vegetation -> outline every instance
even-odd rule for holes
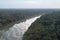
[[[42,16],[40,17],[42,18],[39,18],[33,23],[32,24],[29,28],[25,33],[23,37],[23,40],[60,40],[60,11],[56,11],[49,14],[46,14]]]
[[[41,14],[41,12],[37,10],[33,10],[29,9],[31,10],[27,9],[20,9],[22,10],[18,9],[0,9],[0,30],[7,29],[11,27],[12,27],[12,25],[19,22],[24,21],[27,19],[32,18],[30,17],[34,17]]]

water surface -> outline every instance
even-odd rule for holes
[[[5,31],[3,30],[2,32],[0,30],[0,34],[1,32],[2,33],[2,35],[0,40],[22,40],[22,39],[24,32],[26,32],[31,24],[38,18],[42,16],[41,15],[30,19],[28,19],[25,21],[14,25],[10,28],[8,29],[10,30]]]

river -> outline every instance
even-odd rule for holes
[[[5,31],[3,30],[2,32],[0,31],[2,33],[1,36],[0,40],[22,40],[23,34],[27,31],[29,27],[36,19],[41,17],[41,15],[33,18],[28,19],[25,21],[14,25],[10,28],[8,29],[10,30]]]

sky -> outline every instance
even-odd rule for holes
[[[34,8],[60,8],[60,0],[0,0],[0,8],[29,8],[27,9]]]

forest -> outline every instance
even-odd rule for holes
[[[14,25],[15,23],[19,23],[25,21],[25,20],[39,15],[44,11],[30,9],[0,9],[0,30],[8,29]]]
[[[41,18],[39,18],[33,23],[32,24],[25,33],[23,37],[23,40],[60,40],[60,10],[58,11],[54,11],[50,13],[48,13],[44,15],[41,16]]]
[[[45,14],[52,13],[54,11],[59,11],[56,9],[57,10],[53,9],[0,9],[0,30],[7,29],[8,29],[14,25],[15,23],[19,23],[25,21],[25,20],[33,17],[38,16],[42,14],[43,14],[47,13]]]

